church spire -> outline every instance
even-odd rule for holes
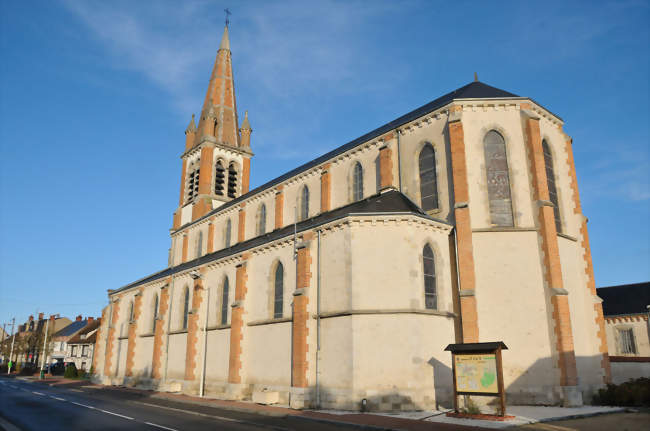
[[[227,146],[236,147],[240,145],[238,137],[238,122],[236,110],[236,103],[233,78],[228,26],[225,26],[223,35],[213,68],[201,114],[199,125],[200,135],[198,144],[206,139]]]

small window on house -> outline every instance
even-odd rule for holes
[[[226,223],[225,231],[224,235],[225,241],[224,245],[226,249],[227,248],[230,247],[231,243],[232,228],[232,224],[230,219],[228,219]]]
[[[484,150],[486,165],[487,184],[491,223],[496,226],[514,226],[508,166],[505,141],[501,134],[494,130],[490,130],[484,137]]]
[[[561,231],[561,224],[559,204],[558,195],[556,186],[552,154],[546,140],[543,140],[542,143],[547,181],[549,198],[554,208],[554,214],[556,229],[559,234]]]
[[[129,322],[133,322],[134,320],[134,304],[132,300],[129,305]]]
[[[88,355],[88,347],[87,345],[83,345],[82,347],[81,356],[83,357],[87,357]]]
[[[215,167],[215,180],[214,191],[216,195],[220,196],[224,196],[225,180],[225,169],[221,161],[217,160]]]
[[[81,365],[81,370],[85,370],[86,368],[86,362],[82,362]],[[86,356],[85,354],[84,356]]]
[[[152,317],[153,315],[152,324],[152,332],[155,332],[158,317],[159,299],[157,293],[154,297],[153,310]]]
[[[419,175],[420,185],[421,205],[423,210],[427,211],[439,208],[437,182],[436,165],[435,152],[432,145],[428,143],[422,148],[419,157]]]
[[[228,197],[232,198],[236,198],[237,188],[237,184],[238,176],[236,168],[234,163],[230,163],[228,170]]]
[[[71,356],[75,357],[76,355],[77,357],[77,346],[72,346],[71,351]]]
[[[628,328],[624,329],[618,329],[619,350],[623,354],[636,354],[637,352],[633,330],[632,328]]]
[[[201,256],[202,256],[202,251],[203,245],[202,247],[203,237],[203,232],[201,231],[200,230],[197,239],[197,245],[196,256],[197,258]]]
[[[229,285],[229,281],[227,277],[224,280],[222,292],[221,313],[221,325],[226,325],[228,320]]]
[[[301,192],[300,203],[299,220],[306,220],[309,216],[309,188],[305,185]]]
[[[358,162],[356,162],[353,169],[352,188],[353,201],[357,201],[363,199],[363,170],[362,165]]]
[[[424,282],[425,304],[425,308],[430,309],[437,309],[437,293],[436,288],[435,265],[434,255],[431,248],[427,243],[423,250],[423,266]]]
[[[281,318],[283,315],[283,265],[279,262],[277,266],[275,271],[274,288],[274,307],[273,318]]]
[[[261,204],[258,213],[257,234],[262,235],[266,233],[266,208],[265,204]]]
[[[186,287],[185,290],[184,297],[184,301],[182,327],[183,330],[186,330],[188,326],[189,306],[189,294],[190,296],[189,288]]]

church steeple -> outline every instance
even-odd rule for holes
[[[182,156],[183,160],[179,206],[174,215],[173,229],[177,229],[187,223],[201,217],[226,202],[249,191],[250,159],[253,155],[250,149],[250,136],[252,131],[247,116],[240,130],[238,123],[230,46],[228,22],[227,21],[213,67],[197,127],[193,117],[185,131],[186,141],[185,151]]]
[[[226,25],[221,41],[210,79],[204,102],[199,125],[200,134],[199,142],[212,137],[216,143],[231,147],[239,147],[238,125],[230,46],[228,29]]]

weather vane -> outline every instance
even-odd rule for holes
[[[232,13],[230,12],[228,8],[226,8],[225,10],[224,8],[225,15],[226,13],[225,25],[228,26],[230,21],[229,22],[229,17]]]

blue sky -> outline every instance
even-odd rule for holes
[[[166,267],[172,213],[177,205],[184,131],[192,112],[199,112],[223,28],[225,6],[233,11],[230,30],[238,108],[249,112],[253,133],[252,187],[259,185],[472,80],[475,70],[483,82],[535,100],[562,117],[572,138],[584,213],[588,216],[597,286],[650,280],[650,220],[648,51],[650,12],[648,1],[586,2],[547,2],[339,1],[308,2],[140,1],[0,1],[0,161],[0,325],[14,316],[21,322],[38,311],[73,316],[78,314],[98,316],[107,299],[105,292]]]

